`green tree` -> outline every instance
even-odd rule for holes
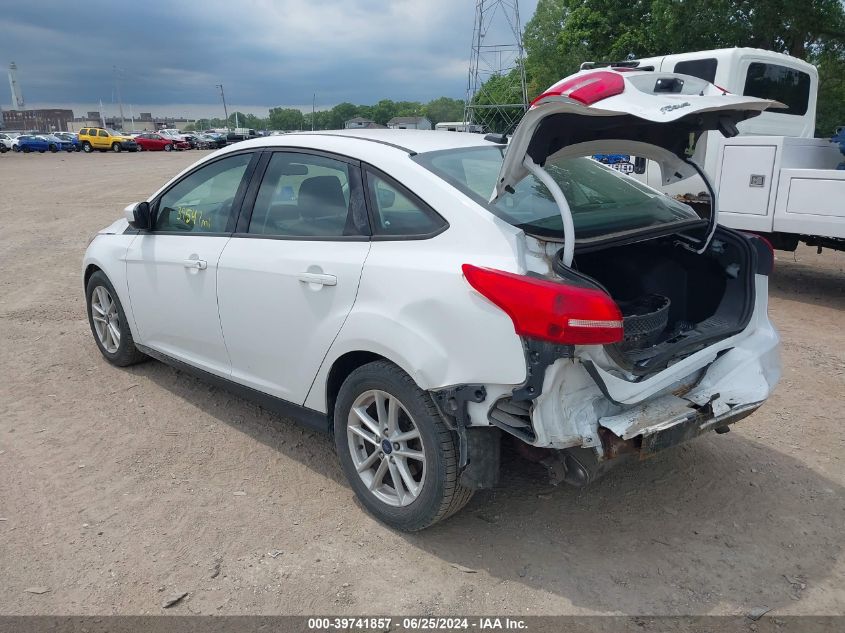
[[[301,110],[293,108],[282,108],[278,107],[270,109],[269,114],[268,125],[269,129],[291,131],[304,129],[304,117]]]
[[[433,100],[427,103],[422,109],[424,115],[435,125],[440,122],[449,121],[462,121],[464,114],[464,101],[443,96]]]

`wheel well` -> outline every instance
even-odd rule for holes
[[[93,264],[89,264],[86,268],[84,274],[84,288],[87,288],[87,285],[90,278],[94,273],[101,270],[99,267]]]
[[[362,351],[353,351],[345,354],[336,359],[329,372],[326,385],[326,396],[327,414],[330,426],[333,426],[333,411],[338,393],[343,383],[350,374],[359,367],[378,360],[386,360],[384,357],[372,352]]]

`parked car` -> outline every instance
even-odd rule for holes
[[[0,145],[4,149],[1,151],[13,150],[13,140],[19,136],[19,134],[14,132],[0,132]]]
[[[42,153],[48,152],[50,148],[50,144],[44,137],[33,135],[21,135],[13,140],[13,150],[18,152],[27,153],[35,151]]]
[[[82,150],[82,145],[76,133],[68,132],[56,132],[55,135],[63,141],[71,143],[73,150],[78,152]]]
[[[136,136],[134,140],[140,149],[148,151],[157,151],[161,150],[166,151],[190,149],[190,144],[186,141],[179,139],[168,138],[156,133],[144,133]]]
[[[177,129],[162,129],[157,132],[162,136],[171,139],[175,141],[184,141],[189,143],[189,149],[194,148],[188,135],[181,132]]]
[[[39,137],[47,141],[49,151],[54,153],[59,151],[74,152],[74,146],[72,142],[61,138],[55,134],[40,134]]]
[[[92,127],[80,129],[78,136],[83,151],[89,153],[95,150],[106,151],[110,150],[114,152],[129,151],[137,151],[138,147],[133,139],[121,133],[111,129]]]
[[[200,134],[196,136],[196,142],[195,147],[199,149],[217,149],[227,146],[227,141],[222,135],[206,134]]]
[[[627,152],[657,160],[678,177],[696,168],[686,160],[688,147],[708,129],[733,133],[736,122],[756,115],[772,102],[724,93],[705,81],[666,73],[590,71],[557,84],[534,102],[506,146],[504,137],[405,130],[362,130],[288,135],[246,141],[213,153],[183,172],[144,201],[125,207],[125,217],[102,231],[89,246],[82,266],[91,333],[105,360],[124,367],[150,356],[194,373],[320,430],[332,431],[342,470],[364,507],[386,524],[405,530],[420,530],[458,511],[476,490],[497,483],[501,438],[509,438],[548,465],[553,480],[585,486],[626,455],[644,457],[713,429],[722,434],[765,402],[779,378],[778,336],[767,315],[767,288],[774,255],[762,239],[718,226],[716,213],[703,220],[691,208],[585,156]]]

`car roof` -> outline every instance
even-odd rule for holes
[[[410,153],[420,153],[448,149],[468,147],[491,146],[491,142],[484,139],[483,135],[471,133],[429,130],[385,129],[361,130],[347,129],[349,130],[332,130],[309,132],[297,132],[283,135],[263,137],[249,141],[250,145],[271,146],[285,146],[298,139],[317,140],[313,137],[340,137],[368,141],[379,144],[392,146]]]

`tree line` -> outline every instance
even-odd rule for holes
[[[434,124],[444,121],[461,121],[464,115],[464,101],[443,96],[426,103],[411,101],[393,101],[385,98],[374,105],[357,105],[347,102],[340,103],[330,109],[313,112],[303,112],[299,109],[277,107],[269,109],[269,116],[265,118],[239,112],[230,114],[227,121],[221,118],[199,119],[188,128],[201,130],[214,128],[237,127],[265,130],[278,130],[287,131],[312,129],[312,116],[314,130],[341,129],[350,118],[361,117],[371,120],[380,125],[386,125],[389,120],[395,117],[412,116],[425,116]]]

